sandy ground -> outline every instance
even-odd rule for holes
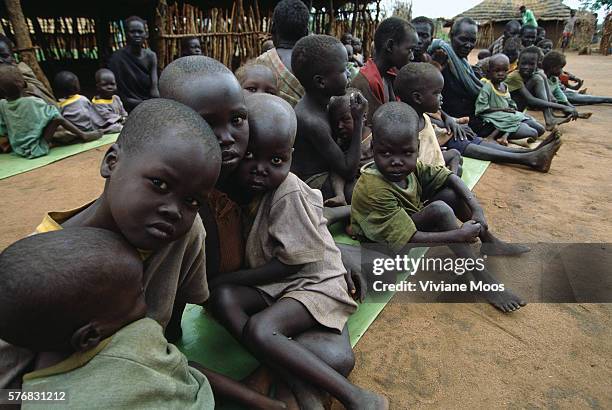
[[[390,399],[392,409],[422,408],[612,408],[612,304],[531,304],[514,314],[504,316],[486,304],[407,304],[398,302],[389,304],[356,347],[357,364],[350,379],[358,385],[386,394]],[[586,108],[595,114],[590,120],[564,125],[562,129],[564,142],[548,175],[510,166],[492,165],[474,191],[483,205],[491,228],[504,239],[517,242],[612,242],[612,189],[612,144],[610,137],[612,106]],[[5,221],[0,238],[0,249],[34,230],[46,210],[71,209],[95,197],[102,191],[103,181],[99,175],[99,164],[106,148],[99,148],[39,169],[0,181],[0,218]],[[611,57],[569,55],[568,69],[583,78],[592,93],[612,95]],[[526,285],[521,281],[524,265],[518,271],[506,272],[502,277],[519,290]]]

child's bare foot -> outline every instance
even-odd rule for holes
[[[546,138],[539,144],[537,148],[543,147],[544,145],[549,144],[557,140],[559,140],[562,135],[562,132],[556,128],[554,128]]]
[[[583,119],[589,119],[592,115],[591,111],[586,113],[580,113],[578,114],[578,118]]]
[[[517,310],[526,305],[526,302],[518,296],[507,290],[505,290],[500,292],[498,291],[482,292],[483,295],[487,300],[490,303],[495,307],[500,310],[504,313],[509,313]]]
[[[346,408],[350,410],[389,410],[389,402],[386,397],[373,392],[361,389],[362,393],[357,397],[356,397],[353,405],[347,405]]]
[[[251,389],[261,394],[266,396],[269,394],[273,378],[272,374],[268,368],[264,366],[260,366],[241,381],[245,385]]]
[[[495,307],[505,313],[508,313],[517,310],[526,305],[526,302],[520,297],[505,288],[504,290],[497,291],[489,290],[480,292],[487,300],[490,303]],[[471,271],[477,282],[480,282],[484,290],[484,285],[489,285],[493,286],[497,285],[501,285],[497,280],[486,271]]]
[[[343,206],[347,205],[346,198],[342,195],[338,195],[336,196],[328,199],[324,201],[324,206],[329,207],[334,207]]]
[[[85,142],[88,142],[100,139],[103,135],[102,131],[96,130],[95,131],[85,132],[83,132],[82,137]]]
[[[579,90],[578,93],[581,94],[587,94],[588,88],[586,88]]]
[[[482,243],[480,250],[481,254],[485,255],[494,256],[514,256],[522,254],[530,251],[531,249],[528,247],[523,245],[506,243],[496,238],[493,242],[486,242]]]
[[[529,154],[532,156],[532,168],[545,173],[549,171],[551,166],[552,160],[555,154],[559,149],[562,144],[561,140],[557,140],[549,144],[547,144]]]
[[[496,140],[498,144],[502,145],[503,146],[507,146],[508,144],[508,133],[504,133]]]

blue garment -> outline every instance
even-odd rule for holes
[[[440,39],[434,39],[427,52],[431,55],[438,49],[442,49],[448,56],[448,67],[453,75],[455,77],[459,80],[466,92],[475,98],[477,97],[482,87],[480,80],[473,71],[467,59],[459,57],[452,48],[451,45]]]

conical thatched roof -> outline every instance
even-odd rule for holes
[[[563,4],[561,0],[485,0],[474,7],[459,14],[454,18],[466,16],[470,17],[480,23],[491,21],[506,21],[514,19],[520,19],[519,7],[524,4],[526,7],[534,12],[536,19],[544,21],[551,20],[564,20],[569,17],[571,8]]]

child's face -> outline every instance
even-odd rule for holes
[[[417,46],[415,49],[415,53],[422,54],[426,52],[432,41],[432,37],[431,30],[429,24],[425,23],[418,23],[414,25],[419,39]]]
[[[3,42],[0,42],[0,64],[10,64],[14,63],[14,62],[11,51],[9,45]]]
[[[415,171],[418,154],[418,133],[412,133],[404,127],[391,126],[375,137],[373,143],[373,150],[374,160],[377,168],[386,179],[392,182],[401,182],[409,175]]]
[[[501,60],[495,60],[489,62],[489,69],[487,77],[491,82],[495,84],[499,84],[506,80],[509,67],[509,63],[507,59]]]
[[[188,42],[187,53],[186,55],[200,55],[202,54],[201,45],[199,39],[195,38],[197,39],[192,39]]]
[[[548,54],[548,53],[552,50],[553,46],[552,42],[547,42],[543,43],[541,47],[540,47],[544,55]]]
[[[350,109],[348,98],[340,97],[336,97],[342,99],[342,104],[336,105],[330,113],[330,121],[334,135],[339,142],[349,141],[351,140],[354,128],[354,124]]]
[[[101,171],[103,177],[107,178],[104,194],[117,231],[123,235],[132,245],[140,249],[156,250],[186,234],[191,227],[200,206],[216,183],[219,173],[219,163],[209,160],[207,151],[202,143],[191,139],[174,137],[172,129],[159,130],[165,134],[137,155],[122,154],[120,146],[113,145],[104,158]]]
[[[325,94],[330,97],[344,95],[348,82],[348,76],[347,69],[348,57],[346,49],[343,44],[337,44],[334,48],[333,55],[328,62],[324,73],[320,75],[320,83]]]
[[[236,176],[241,186],[252,193],[263,193],[277,188],[286,178],[290,170],[293,147],[292,149],[291,136],[284,130],[278,129],[274,123],[264,127],[260,126],[253,130],[246,153],[239,165],[236,174]]]
[[[444,80],[442,74],[437,71],[435,74],[429,75],[422,79],[423,83],[424,83],[422,89],[418,91],[418,95],[412,97],[410,101],[405,101],[405,102],[416,106],[420,112],[435,113],[440,110],[442,99],[442,92],[444,85]],[[415,97],[420,100],[415,102]]]
[[[99,96],[106,99],[110,99],[116,92],[117,88],[114,74],[111,72],[105,72],[99,76],[99,80],[96,84],[97,92]]]
[[[518,67],[520,75],[524,78],[531,78],[535,72],[537,68],[538,62],[538,57],[533,53],[524,54],[520,58],[519,63],[519,67]]]
[[[562,75],[564,66],[562,65],[560,66],[556,66],[551,68],[550,74],[554,76],[558,76]]]
[[[358,53],[357,54],[361,53],[362,49],[362,43],[360,39],[358,38],[353,38],[352,43],[354,53]]]
[[[148,37],[144,24],[142,22],[135,20],[131,20],[128,25],[126,32],[127,42],[132,45],[139,46],[143,46],[144,42]]]
[[[528,47],[534,45],[535,42],[537,37],[537,29],[535,28],[526,28],[525,30],[524,28],[521,38],[522,43],[524,47]]]
[[[243,89],[250,93],[265,93],[277,96],[278,92],[277,82],[273,72],[267,67],[257,65],[246,69],[245,76],[241,85]]]
[[[403,39],[399,42],[393,44],[391,58],[391,62],[396,69],[400,69],[414,59],[414,50],[418,47],[419,39],[417,33],[413,31],[410,32],[407,32]]]
[[[249,138],[249,128],[247,118],[247,111],[241,86],[232,73],[220,73],[222,74],[202,75],[192,81],[189,86],[182,88],[182,95],[177,100],[193,109],[201,115],[212,128],[220,145],[222,153],[222,174],[227,174],[235,169],[245,153]]]

